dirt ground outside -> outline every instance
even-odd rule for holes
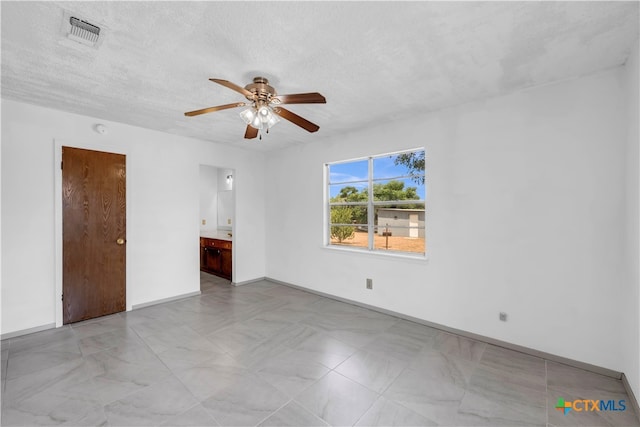
[[[388,237],[388,249],[387,246],[387,237],[380,236],[379,234],[375,234],[374,239],[374,248],[380,250],[402,251],[406,252],[423,253],[425,252],[425,240],[422,238],[396,237],[392,236]],[[331,239],[331,244],[352,247],[368,247],[368,232],[356,231],[354,234],[353,238],[347,239],[339,243],[337,239]]]

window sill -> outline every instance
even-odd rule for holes
[[[407,252],[389,252],[378,250],[371,251],[367,249],[348,248],[335,245],[324,245],[323,248],[332,251],[348,253],[367,256],[371,256],[390,259],[391,258],[409,260],[421,262],[426,262],[430,258],[425,254],[415,254]]]

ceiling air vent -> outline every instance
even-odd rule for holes
[[[100,28],[92,24],[74,17],[70,17],[70,26],[71,24],[70,32],[68,36],[71,39],[94,47],[98,40],[100,33]]]
[[[104,28],[91,23],[87,18],[70,11],[64,10],[62,25],[62,35],[67,39],[91,47],[98,48],[104,37]]]

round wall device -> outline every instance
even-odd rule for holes
[[[105,134],[107,133],[107,129],[105,125],[101,124],[96,124],[94,127],[95,131],[100,134]]]

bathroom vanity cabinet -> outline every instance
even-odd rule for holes
[[[232,279],[232,241],[202,237],[200,239],[200,266],[201,270],[230,280]]]

